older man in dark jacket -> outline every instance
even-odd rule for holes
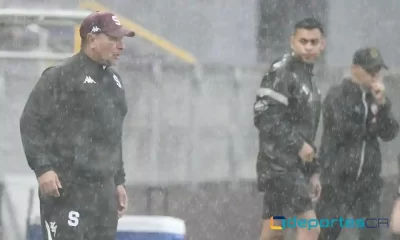
[[[382,165],[381,153],[378,139],[389,141],[395,138],[399,130],[399,125],[391,111],[391,104],[385,93],[382,72],[387,67],[383,60],[380,52],[375,48],[364,48],[359,50],[354,54],[350,78],[345,78],[340,85],[331,87],[323,103],[323,124],[324,126],[320,154],[322,169],[322,193],[317,209],[317,216],[322,219],[344,219],[350,211],[355,218],[379,217],[379,201],[382,184],[380,176]],[[337,239],[342,227],[339,221],[327,228],[322,228],[320,239]],[[379,239],[379,228],[369,228],[365,226],[361,228],[360,240]]]

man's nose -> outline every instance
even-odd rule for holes
[[[309,52],[310,51],[311,51],[313,47],[311,43],[307,43],[305,46],[305,50]]]
[[[117,43],[117,47],[119,50],[123,50],[125,48],[125,44],[121,41],[118,41]]]
[[[376,84],[380,84],[383,83],[383,78],[379,73],[375,73],[373,76],[372,82]]]

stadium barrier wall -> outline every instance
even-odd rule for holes
[[[196,239],[213,239],[216,235],[220,239],[251,239],[258,235],[260,224],[260,196],[254,191],[252,182],[255,178],[255,163],[257,151],[257,133],[253,125],[252,114],[252,105],[263,74],[269,65],[243,67],[219,65],[208,65],[188,66],[184,64],[157,62],[123,62],[116,67],[123,79],[129,108],[129,112],[124,126],[124,157],[131,197],[131,209],[132,213],[148,211],[159,205],[167,208],[169,214],[180,216],[187,221],[189,235]],[[0,129],[1,144],[0,149],[2,155],[0,173],[29,173],[23,152],[19,135],[19,117],[28,96],[43,69],[39,61],[25,60],[0,60],[0,76],[2,80],[0,110],[3,126],[8,126]],[[382,144],[383,166],[382,176],[387,180],[386,190],[390,188],[397,173],[396,157],[400,148],[400,141],[397,137],[394,141]],[[331,84],[339,83],[345,73],[345,69],[330,69],[316,68],[316,75],[323,96]],[[387,92],[392,99],[394,115],[400,120],[399,73],[391,71],[386,78]],[[388,190],[381,201],[388,203],[392,192]],[[146,205],[150,190],[148,188],[152,189],[153,201]],[[167,194],[167,204],[161,199],[160,190]],[[392,206],[385,204],[386,211]],[[222,238],[223,234],[228,234],[227,238]]]

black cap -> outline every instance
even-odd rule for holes
[[[385,63],[380,52],[377,48],[363,48],[356,51],[353,57],[353,64],[361,66],[362,68],[368,72],[377,72],[383,68],[388,69],[387,65]]]

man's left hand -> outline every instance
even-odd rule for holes
[[[127,209],[128,205],[128,197],[124,186],[122,185],[118,185],[117,187],[117,191],[118,209],[118,217],[121,218],[124,214]]]
[[[319,198],[321,194],[322,190],[322,188],[319,177],[319,174],[314,174],[310,179],[310,183],[312,187],[312,194],[311,196],[313,201],[317,201]]]
[[[374,96],[376,100],[379,105],[384,105],[385,103],[385,87],[383,83],[381,82],[377,82],[372,84],[371,85],[371,91]]]

